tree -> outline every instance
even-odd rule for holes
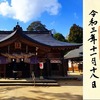
[[[66,41],[64,36],[60,33],[56,33],[52,35],[54,36],[53,37],[57,40],[65,42]]]
[[[83,28],[75,24],[72,24],[74,25],[70,28],[70,32],[67,39],[69,43],[70,42],[77,43],[82,43],[83,41]]]
[[[47,31],[49,29],[44,28],[47,26],[43,25],[40,21],[34,21],[36,22],[32,22],[28,27],[27,30],[30,31]]]

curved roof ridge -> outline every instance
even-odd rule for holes
[[[51,46],[70,46],[81,45],[77,43],[72,43],[64,42],[57,40],[54,38],[53,38],[51,34],[41,34],[43,35],[37,34],[26,34],[27,36],[36,41],[43,44]]]
[[[23,37],[33,42],[47,46],[49,46],[49,45],[39,42],[34,39],[33,39],[25,34],[24,35],[23,31],[21,31],[17,29],[15,31],[8,35],[4,37],[0,40],[0,42],[2,42],[10,38],[16,34],[18,34]]]
[[[55,39],[52,35],[53,34],[42,34],[42,31],[41,34],[33,33],[35,34],[29,33],[30,34],[25,34],[25,32],[23,31],[18,30],[20,29],[16,29],[15,31],[10,34],[6,36],[1,36],[4,38],[1,38],[0,42],[2,42],[9,39],[16,34],[18,34],[24,38],[25,38],[31,41],[31,42],[35,42],[35,43],[47,46],[54,47],[62,47],[69,46],[67,47],[74,46],[78,46],[82,44],[75,43],[63,42]]]
[[[0,40],[0,42],[2,42],[12,37],[13,35],[14,37],[14,33],[15,34],[17,30],[15,30],[15,31],[5,37]]]

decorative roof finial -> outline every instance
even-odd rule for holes
[[[17,24],[14,28],[13,30],[15,31],[16,29],[22,31],[22,26],[21,28],[18,21]]]
[[[17,22],[17,25],[19,25],[19,22]]]

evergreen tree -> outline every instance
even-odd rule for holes
[[[34,21],[36,22],[32,22],[28,27],[27,30],[30,31],[47,31],[49,29],[44,28],[47,26],[43,25],[40,21]]]
[[[74,25],[70,28],[70,32],[67,39],[69,41],[67,42],[78,43],[83,43],[83,28],[75,24],[72,24]]]

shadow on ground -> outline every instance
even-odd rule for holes
[[[24,96],[17,97],[15,96],[17,95],[8,97],[7,95],[0,97],[0,100],[83,100],[83,99],[82,95],[76,95],[68,93],[67,94],[68,91],[63,93],[59,93],[45,92],[41,90],[31,90],[29,91],[32,95],[33,93],[33,97],[27,97],[26,95]],[[0,89],[0,95],[1,93],[7,91],[5,92],[11,91],[15,89],[21,88],[23,87],[6,87],[2,89]],[[35,97],[34,95],[35,93]],[[37,94],[39,95],[36,95]]]
[[[41,91],[31,91],[31,92],[35,93],[33,92],[38,93],[42,96],[38,96],[37,99],[33,99],[36,100],[83,100],[83,97],[80,95],[72,95],[69,93],[49,93]],[[45,98],[46,95],[47,97],[47,95],[51,98]]]
[[[42,96],[40,96],[34,97],[33,95],[33,98],[26,97],[24,96],[16,97],[12,97],[8,98],[4,97],[0,98],[0,100],[83,100],[82,97],[83,96],[77,95],[72,95],[68,93],[62,93],[64,94],[60,93],[61,94],[57,93],[52,93],[48,94],[40,91],[38,91],[42,93]],[[45,95],[49,95],[51,97],[49,98],[45,97]]]

